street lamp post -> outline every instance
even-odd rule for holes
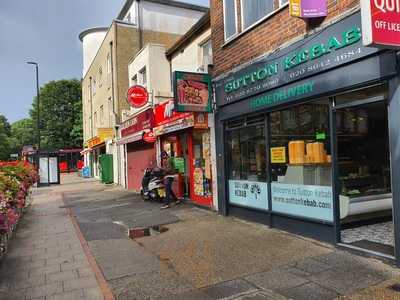
[[[40,150],[41,143],[40,126],[40,106],[39,87],[39,78],[38,63],[34,62],[27,62],[27,64],[34,65],[36,70],[36,77],[37,95],[37,131],[38,153]]]

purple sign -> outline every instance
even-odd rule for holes
[[[291,15],[296,17],[305,18],[310,18],[323,17],[327,16],[327,1],[325,0],[290,0],[290,7]]]

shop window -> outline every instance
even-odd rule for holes
[[[228,40],[237,34],[237,13],[236,4],[237,6],[236,0],[223,0],[224,12],[224,26],[225,40]]]
[[[271,131],[271,143],[270,147],[271,167],[271,185],[272,211],[312,219],[333,222],[333,205],[332,182],[331,176],[332,172],[332,162],[330,150],[330,126],[329,117],[330,101],[326,100],[297,106],[280,111],[270,113]]]
[[[257,126],[250,126],[243,128],[232,130],[228,132],[227,141],[227,145],[229,161],[229,200],[231,204],[249,207],[264,210],[268,210],[268,190],[266,169],[266,156],[265,129],[262,124]]]
[[[242,0],[241,3],[242,26],[242,30],[244,30],[271,13],[274,9],[274,0]]]

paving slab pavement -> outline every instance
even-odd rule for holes
[[[15,236],[12,240],[8,253],[0,263],[0,299],[8,300],[25,299],[75,299],[105,299],[99,286],[94,273],[90,267],[72,222],[66,211],[61,195],[56,192],[57,187],[46,187],[34,191],[34,201],[19,225]]]
[[[111,185],[105,186],[92,180],[87,181],[70,175],[63,177],[64,185],[54,187],[51,196],[41,193],[56,203],[53,208],[61,206],[57,193],[63,193],[64,205],[69,207],[90,252],[116,299],[244,299],[248,300],[323,299],[400,299],[400,293],[387,287],[400,282],[400,270],[377,259],[363,257],[339,250],[329,245],[231,217],[222,217],[213,212],[188,205],[180,205],[168,210],[160,210],[160,204],[143,202],[138,195]],[[95,282],[91,265],[86,261],[77,237],[68,217],[63,209],[53,215],[46,212],[45,206],[35,214],[43,214],[48,221],[59,225],[51,227],[47,225],[40,231],[20,228],[21,243],[24,247],[16,248],[17,259],[13,261],[11,254],[8,264],[16,267],[22,272],[15,272],[15,281],[9,280],[0,285],[0,291],[7,290],[12,299],[31,299],[26,295],[27,291],[38,296],[45,294],[46,299],[84,299],[98,296],[99,287],[93,287]],[[151,226],[163,223],[168,230],[163,233],[130,240],[126,229],[137,226]],[[32,218],[28,215],[27,221],[38,223],[38,217]],[[29,250],[25,247],[35,245]]]

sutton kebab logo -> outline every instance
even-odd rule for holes
[[[256,184],[252,184],[250,188],[250,192],[253,194],[254,194],[256,200],[258,200],[258,195],[262,194],[261,193],[261,186],[260,188],[259,184],[255,183]]]

